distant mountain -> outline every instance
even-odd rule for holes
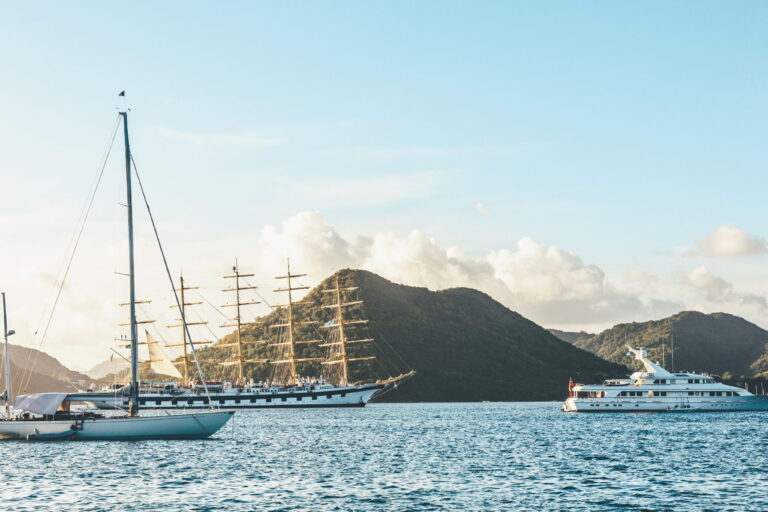
[[[768,371],[768,331],[740,317],[724,313],[705,314],[692,311],[685,311],[664,319],[648,322],[620,324],[598,334],[590,336],[574,336],[568,332],[562,339],[570,341],[576,346],[613,362],[634,365],[625,355],[627,344],[637,347],[646,347],[652,359],[662,361],[671,369],[672,361],[672,340],[674,336],[674,368],[678,370],[703,371],[718,374],[730,373],[734,376],[752,376]]]
[[[112,361],[107,360],[97,364],[84,373],[93,379],[98,380],[127,368],[130,366],[128,362],[120,358],[116,358]]]
[[[12,387],[13,394],[44,392],[69,392],[86,388],[92,380],[89,376],[69,369],[62,364],[56,359],[42,351],[17,345],[9,344],[9,351],[11,367]],[[4,382],[4,375],[0,383]]]
[[[349,308],[351,316],[364,316],[371,321],[365,326],[358,326],[354,337],[372,337],[377,340],[368,350],[363,343],[355,349],[358,355],[374,354],[378,360],[356,364],[352,376],[354,380],[367,380],[394,375],[414,368],[417,376],[384,397],[393,401],[471,401],[552,400],[564,398],[569,376],[586,383],[626,374],[627,368],[604,360],[562,341],[540,326],[503,306],[484,293],[469,288],[456,288],[435,292],[428,289],[395,284],[371,272],[347,269],[336,273],[342,287],[358,286],[357,296],[365,305]],[[199,351],[207,378],[233,379],[236,367],[216,364],[232,357],[234,337],[232,333],[210,347]],[[325,322],[331,319],[329,310],[321,307],[330,298],[320,290],[332,287],[332,276],[308,294],[296,311],[297,320]],[[280,321],[274,312],[243,328],[243,341],[274,340],[277,331],[271,327]],[[263,344],[245,344],[245,359],[270,358],[269,348]],[[273,365],[252,363],[248,372],[258,380],[268,379]],[[304,363],[300,371],[304,375],[320,375],[319,363]],[[300,346],[304,357],[320,356],[322,349],[314,345]],[[317,338],[317,331],[305,326],[298,337]]]
[[[560,339],[569,343],[574,344],[579,341],[585,340],[591,338],[595,336],[595,334],[583,331],[575,332],[563,331],[555,329],[548,329],[549,332]]]

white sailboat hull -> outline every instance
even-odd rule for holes
[[[49,421],[45,420],[26,420],[22,421],[0,421],[0,438],[12,439],[15,438],[27,439],[28,437],[43,434],[61,434],[68,431],[72,431],[73,422],[69,421],[53,420]]]
[[[22,438],[42,434],[56,434],[74,430],[76,440],[130,440],[153,439],[203,439],[209,437],[219,431],[233,415],[232,410],[222,412],[205,412],[159,416],[120,417],[58,420],[22,420],[0,421],[0,436]]]
[[[220,430],[232,416],[232,411],[223,412],[206,412],[161,416],[120,417],[85,420],[81,425],[81,429],[76,431],[76,439],[130,440],[135,439],[201,439],[209,437]]]

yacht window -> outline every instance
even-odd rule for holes
[[[656,383],[661,384],[666,384],[666,379],[660,379],[656,381]]]
[[[667,392],[665,391],[658,391],[654,393],[658,396],[667,396]]]

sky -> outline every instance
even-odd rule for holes
[[[108,357],[126,312],[117,306],[126,292],[125,219],[121,139],[116,139],[57,307],[43,336],[72,236],[116,124],[118,108],[130,107],[131,143],[175,276],[182,272],[212,304],[225,303],[223,276],[237,260],[268,302],[275,302],[272,278],[283,271],[287,257],[312,286],[340,267],[366,268],[397,282],[434,289],[472,285],[544,326],[596,332],[616,323],[660,318],[684,309],[732,312],[768,329],[768,227],[764,221],[768,120],[768,6],[763,2],[492,2],[140,2],[0,2],[0,187],[0,288],[8,294],[13,342],[45,349],[70,367],[84,370]],[[170,343],[173,299],[137,197],[138,295],[154,301],[142,312]],[[206,305],[198,314],[212,323],[197,334],[203,339],[222,335],[220,314]],[[126,89],[126,104],[116,93]]]

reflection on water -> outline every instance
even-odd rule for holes
[[[559,413],[559,403],[487,404],[374,404],[363,409],[259,410],[237,412],[233,423],[209,441],[70,442],[40,443],[9,441],[0,443],[0,510],[231,510],[290,511],[449,510],[768,510],[768,487],[764,469],[768,463],[765,428],[768,413],[716,413],[579,415]]]

